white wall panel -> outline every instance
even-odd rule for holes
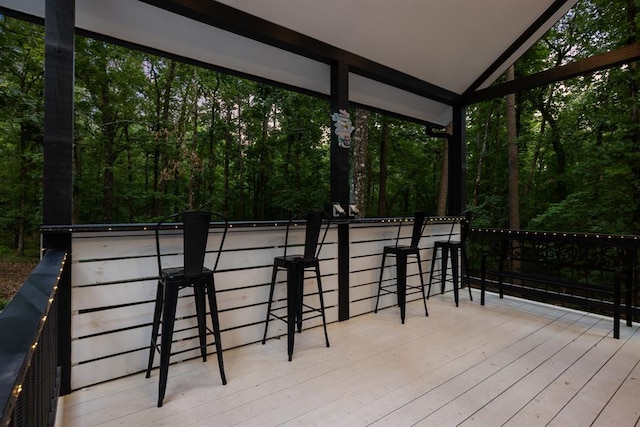
[[[111,232],[79,232],[73,234],[72,293],[73,312],[72,323],[72,387],[76,388],[145,370],[156,287],[157,266],[153,230]],[[215,278],[223,348],[231,348],[262,340],[273,258],[283,254],[285,226],[263,226],[257,227],[234,227],[229,230]],[[350,316],[374,311],[383,246],[394,244],[399,222],[352,223],[350,227]],[[337,227],[331,226],[321,254],[321,270],[327,320],[332,323],[338,320]],[[189,337],[195,334],[195,308],[191,289],[180,290],[176,328],[185,329],[175,337]],[[428,280],[433,240],[445,238],[451,229],[450,223],[431,222],[427,226],[420,244],[425,284]],[[163,251],[174,252],[163,265],[179,265],[181,261],[181,232],[163,232],[169,241],[169,248],[163,246]],[[318,305],[318,295],[313,273],[309,271],[305,276],[305,302],[313,306]],[[221,231],[212,227],[206,260],[207,265],[212,266]],[[275,294],[276,304],[286,304],[286,272],[278,274]],[[268,337],[286,335],[286,325],[278,320],[271,320]],[[384,284],[395,282],[395,259],[389,258],[383,276]],[[379,308],[397,310],[397,298],[394,294],[381,297]],[[410,258],[408,284],[419,284],[418,264]],[[290,233],[291,242],[303,243],[304,227],[294,227]],[[412,227],[411,221],[403,223],[402,241],[406,243]],[[186,349],[197,347],[197,340],[187,339],[175,345]],[[303,329],[321,325],[321,318],[305,321]],[[179,356],[180,360],[198,355],[198,350],[193,350]],[[421,292],[409,291],[408,300],[421,298]],[[301,252],[303,247],[299,246],[290,252]]]

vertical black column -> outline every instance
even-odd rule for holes
[[[349,203],[349,149],[340,147],[338,143],[338,138],[334,131],[335,127],[332,127],[331,140],[331,203],[338,202],[348,213]],[[338,222],[338,314],[340,322],[349,318],[349,224],[347,220]],[[340,110],[346,110],[348,106],[348,66],[340,62],[331,64],[331,114],[336,113]]]
[[[466,137],[466,108],[463,106],[453,106],[452,139],[449,145],[449,177],[448,206],[447,213],[450,215],[456,215],[462,212],[466,207],[467,198],[466,183],[466,147],[465,143]]]
[[[45,9],[45,105],[43,150],[44,154],[43,181],[43,225],[67,225],[72,223],[73,165],[74,99],[74,62],[75,0],[46,0]],[[61,394],[70,393],[71,349],[71,277],[70,273],[71,237],[70,233],[43,234],[43,249],[63,249],[69,254],[66,267],[58,288],[59,313],[58,326],[58,355],[61,368]]]

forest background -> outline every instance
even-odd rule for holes
[[[77,35],[76,42],[74,177],[74,223],[128,223],[153,221],[166,214],[185,209],[208,209],[224,212],[231,220],[284,218],[287,212],[320,207],[329,202],[329,133],[332,126],[328,100],[322,99]],[[632,234],[640,234],[640,127],[639,106],[640,72],[634,63],[468,107],[466,136],[468,207],[475,213],[474,225],[484,227]],[[39,25],[0,15],[0,257],[11,272],[18,272],[20,261],[37,259],[41,218],[44,67],[44,28]],[[424,125],[373,111],[353,108],[352,195],[362,217],[403,216],[421,208],[431,214],[444,214],[446,195],[446,139],[429,137]],[[639,41],[639,0],[579,0],[575,8],[505,74],[498,82],[548,69]]]

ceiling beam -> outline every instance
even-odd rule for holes
[[[458,105],[461,101],[461,96],[453,92],[346,51],[305,35],[218,2],[210,0],[140,0],[146,3],[197,21],[264,43],[322,62],[329,64],[340,62],[348,65],[349,71],[363,76],[448,105]]]
[[[536,19],[534,23],[525,30],[522,35],[509,46],[502,55],[495,60],[470,86],[465,92],[465,95],[472,93],[499,69],[526,43],[562,8],[571,0],[556,0],[545,12]]]
[[[632,62],[640,59],[640,43],[635,43],[609,52],[600,54],[568,64],[537,73],[514,80],[486,88],[469,94],[464,97],[464,104],[467,105],[500,97],[510,94],[545,86],[553,83],[571,78],[590,74],[594,72]]]

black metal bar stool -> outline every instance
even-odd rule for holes
[[[288,352],[288,361],[292,360],[294,344],[295,329],[301,332],[303,316],[309,313],[316,313],[315,315],[307,316],[305,320],[321,316],[325,335],[326,347],[330,346],[327,332],[324,301],[319,264],[319,256],[331,221],[327,221],[322,239],[319,238],[322,227],[323,212],[314,212],[306,216],[304,254],[287,254],[287,248],[289,244],[289,230],[293,220],[288,221],[285,237],[285,244],[284,255],[274,258],[265,326],[262,344],[265,344],[267,335],[269,322],[271,317],[287,322]],[[282,269],[287,270],[287,314],[283,315],[279,313],[284,307],[273,308],[272,304],[277,274]],[[312,307],[303,303],[304,295],[304,272],[311,267],[314,271],[317,284],[320,307]]]
[[[157,258],[159,272],[148,364],[146,378],[150,376],[156,350],[160,351],[160,370],[158,407],[162,406],[165,394],[173,337],[175,317],[179,290],[186,287],[193,287],[195,301],[200,353],[204,362],[207,357],[206,334],[210,332],[213,336],[222,384],[226,384],[224,369],[215,291],[214,276],[228,228],[228,222],[222,214],[210,212],[188,211],[167,216],[157,223],[155,229]],[[162,268],[162,257],[176,254],[161,252],[161,231],[169,221],[183,222],[183,263],[181,267]],[[206,268],[204,262],[211,218],[213,216],[217,217],[225,223],[213,270]],[[209,330],[206,325],[205,294],[208,299],[213,330]],[[157,342],[161,323],[161,342],[159,348]]]
[[[470,286],[468,282],[468,273],[467,269],[468,263],[465,246],[466,239],[469,231],[471,216],[471,211],[463,212],[460,216],[455,217],[447,240],[434,242],[431,264],[431,270],[428,288],[427,299],[430,295],[431,287],[434,274],[434,269],[438,251],[441,253],[441,269],[440,273],[441,285],[441,293],[444,293],[449,254],[451,258],[453,286],[455,306],[459,306],[459,287],[464,287],[464,282],[466,279],[470,300],[473,300]],[[459,220],[461,225],[460,240],[452,240],[454,229]],[[461,259],[461,266],[462,280],[459,279],[459,273],[458,260]],[[461,216],[465,219],[460,220]]]
[[[410,245],[400,245],[399,243],[402,226],[405,221],[403,216],[398,228],[398,233],[396,237],[396,242],[394,246],[385,246],[383,250],[383,256],[380,270],[379,283],[375,309],[374,312],[377,312],[381,291],[385,294],[396,293],[400,309],[401,321],[404,325],[406,310],[406,292],[407,288],[417,288],[417,286],[407,286],[407,265],[408,257],[411,255],[416,256],[418,265],[420,282],[420,287],[423,297],[425,312],[426,316],[428,316],[420,254],[420,250],[418,245],[424,230],[426,216],[425,212],[419,211],[415,213]],[[396,282],[394,291],[394,284],[386,285],[382,286],[382,279],[387,256],[395,256],[396,260]]]

